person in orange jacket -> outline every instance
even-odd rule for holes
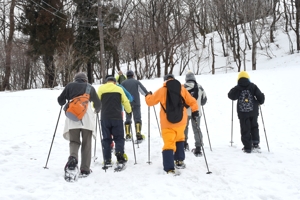
[[[165,81],[162,87],[152,94],[150,91],[145,98],[147,106],[153,106],[161,102],[160,117],[160,121],[162,132],[162,136],[164,144],[162,150],[163,164],[164,170],[169,174],[175,174],[174,161],[175,159],[175,164],[176,168],[185,168],[184,160],[185,158],[184,146],[185,138],[184,130],[187,123],[187,116],[186,107],[183,108],[183,116],[181,120],[177,123],[172,123],[168,121],[166,112],[164,110],[166,107],[167,91],[166,82],[175,79],[172,74],[167,74],[164,78]],[[186,105],[190,106],[192,112],[192,116],[195,120],[199,116],[198,105],[196,99],[191,96],[189,92],[185,89],[183,85],[181,85],[181,95],[184,100]]]

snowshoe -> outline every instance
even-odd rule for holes
[[[175,176],[180,176],[181,173],[179,171],[175,170],[169,170],[169,171],[165,173]]]
[[[126,169],[126,162],[122,162],[121,164],[119,161],[114,169],[114,172],[120,172]]]
[[[132,140],[132,135],[130,134],[126,134],[125,138],[125,142],[126,140],[127,142]]]
[[[79,170],[77,166],[78,162],[76,158],[73,156],[69,156],[69,157],[64,169],[65,171],[64,179],[68,182],[72,182],[77,181],[79,173]]]
[[[252,148],[252,152],[255,153],[261,153],[261,149],[259,145],[257,144],[253,144]]]
[[[102,169],[105,170],[113,166],[113,164],[111,160],[105,160],[107,161],[103,162],[103,166]]]
[[[175,163],[175,168],[179,169],[183,169],[186,168],[186,163],[185,165],[184,161],[182,161],[176,160]]]
[[[72,170],[71,170],[67,168],[65,170],[64,179],[68,182],[74,182],[78,180],[79,174],[79,170],[77,166]]]
[[[137,141],[136,139],[135,144],[139,144],[143,142],[144,139],[145,141],[145,135],[143,134],[137,133],[136,135]]]

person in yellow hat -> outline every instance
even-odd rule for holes
[[[241,140],[244,146],[243,151],[247,153],[251,153],[255,149],[260,149],[259,144],[260,140],[258,123],[257,121],[259,113],[258,110],[258,106],[264,103],[265,99],[265,96],[255,84],[250,82],[250,77],[247,72],[243,71],[238,74],[238,85],[234,87],[229,91],[228,95],[229,99],[234,100],[238,100],[237,105],[237,109],[238,117],[240,122]]]

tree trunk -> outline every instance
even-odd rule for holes
[[[6,54],[5,59],[5,74],[4,79],[2,84],[3,84],[1,89],[3,90],[7,89],[10,90],[10,85],[9,81],[11,73],[11,56],[12,48],[13,36],[15,28],[14,13],[14,9],[16,4],[15,0],[12,0],[11,3],[9,21],[10,19],[10,27],[9,34],[6,46],[5,47]]]
[[[53,56],[51,55],[46,55],[42,57],[44,58],[43,59],[45,67],[45,87],[48,88],[52,88],[57,85],[55,82],[54,77],[55,79],[55,69],[53,61]]]

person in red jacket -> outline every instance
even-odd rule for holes
[[[176,168],[185,168],[184,160],[185,158],[184,146],[185,140],[185,136],[184,132],[187,122],[187,112],[185,106],[183,109],[183,116],[181,120],[177,123],[173,123],[168,121],[166,111],[165,113],[167,94],[167,89],[166,85],[168,81],[176,80],[172,74],[169,74],[164,77],[165,82],[162,87],[152,94],[150,91],[146,96],[145,99],[148,106],[153,106],[159,103],[161,104],[160,115],[160,121],[162,132],[162,136],[164,143],[162,155],[163,159],[163,169],[169,174],[175,174],[174,161],[175,161]],[[195,120],[199,116],[198,105],[196,99],[191,96],[189,92],[185,89],[183,85],[181,85],[181,90],[180,94],[184,100],[186,105],[190,106],[192,111],[192,116]]]

